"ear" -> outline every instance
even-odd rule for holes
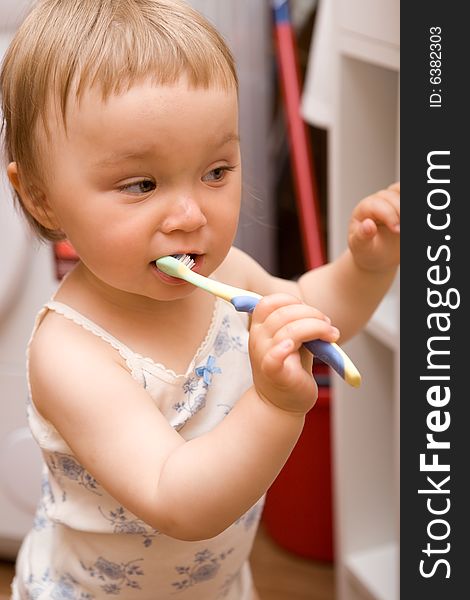
[[[55,230],[60,229],[60,226],[54,212],[47,201],[45,194],[34,185],[27,187],[23,182],[16,162],[10,162],[7,168],[7,174],[11,184],[20,198],[24,207],[30,214],[37,221],[47,229]]]

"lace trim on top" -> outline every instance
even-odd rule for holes
[[[136,361],[140,362],[145,361],[150,366],[155,368],[160,372],[165,373],[171,380],[185,378],[191,373],[197,360],[204,350],[209,344],[216,330],[217,318],[219,312],[219,307],[222,300],[215,298],[211,321],[206,335],[196,352],[187,369],[185,374],[178,374],[161,363],[155,362],[152,358],[144,356],[134,351],[103,328],[66,304],[52,300],[46,303],[44,307],[44,311],[48,309],[60,314],[110,344],[121,355],[132,374],[140,377],[141,373],[142,365],[139,366],[136,373]]]

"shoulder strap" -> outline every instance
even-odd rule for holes
[[[84,328],[111,345],[115,349],[119,352],[122,357],[127,360],[137,354],[104,329],[68,305],[52,300],[45,304],[45,308],[54,311]]]

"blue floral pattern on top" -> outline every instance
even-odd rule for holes
[[[173,404],[173,408],[177,413],[187,412],[186,418],[178,425],[177,430],[181,429],[189,419],[206,405],[206,398],[207,390],[212,382],[213,375],[222,373],[222,370],[216,366],[216,361],[215,357],[210,355],[205,364],[199,366],[194,369],[194,374],[189,377],[184,383],[182,387],[185,397],[184,401]]]
[[[52,577],[48,568],[43,574],[41,578],[35,578],[31,576],[28,581],[29,587],[28,596],[28,600],[35,600],[41,598],[47,591],[49,600],[92,600],[96,598],[91,593],[80,591],[78,582],[68,573],[63,574],[56,582]]]
[[[183,591],[196,585],[215,578],[221,566],[221,562],[235,550],[231,548],[227,551],[216,555],[207,549],[197,552],[194,557],[192,565],[182,566],[175,567],[177,573],[183,577],[180,581],[175,581],[172,585],[179,591]]]
[[[49,468],[59,480],[64,477],[75,482],[89,491],[100,496],[103,494],[99,491],[99,484],[84,468],[74,457],[66,454],[57,452],[53,456],[49,456],[47,463]],[[63,500],[65,500],[65,492],[64,496]]]
[[[215,340],[214,349],[216,356],[220,356],[230,350],[236,350],[241,352],[245,352],[245,344],[239,335],[233,336],[230,330],[231,328],[229,316],[225,316],[222,321],[222,326]]]
[[[99,581],[103,582],[100,586],[103,591],[108,595],[119,595],[126,587],[134,589],[141,589],[139,582],[133,577],[145,575],[143,571],[138,563],[143,560],[142,558],[133,560],[126,563],[116,563],[108,560],[100,556],[92,566],[88,567],[81,561],[82,568],[92,577],[96,577]]]
[[[55,501],[47,475],[47,473],[43,473],[41,481],[41,495],[34,518],[33,524],[33,528],[38,531],[51,526],[51,523],[47,516],[46,508],[47,504],[53,505]]]
[[[206,398],[205,394],[199,394],[195,396],[185,390],[187,394],[187,398],[182,402],[175,403],[173,406],[174,410],[179,413],[186,411],[187,413],[187,417],[180,427],[186,423],[190,418],[192,416],[197,413],[200,409],[204,407],[206,403]],[[189,390],[189,385],[185,387]]]
[[[158,531],[154,529],[153,532],[149,532],[149,529],[143,521],[134,516],[130,516],[123,506],[118,506],[115,510],[109,511],[107,516],[99,505],[99,510],[105,519],[107,519],[113,526],[113,533],[120,534],[141,535],[143,539],[143,545],[147,547],[151,546],[153,539],[159,535]]]

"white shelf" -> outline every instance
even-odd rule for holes
[[[394,44],[380,40],[348,30],[342,30],[340,34],[340,49],[342,53],[351,57],[365,62],[397,71],[399,70],[400,54],[399,47]]]
[[[399,46],[400,28],[400,6],[398,0],[334,0],[337,10],[337,21],[339,27],[391,45]]]
[[[348,575],[357,585],[363,594],[376,600],[397,600],[399,596],[398,582],[399,554],[398,544],[392,543],[376,547],[366,551],[355,553],[346,558],[345,563],[346,571]]]

